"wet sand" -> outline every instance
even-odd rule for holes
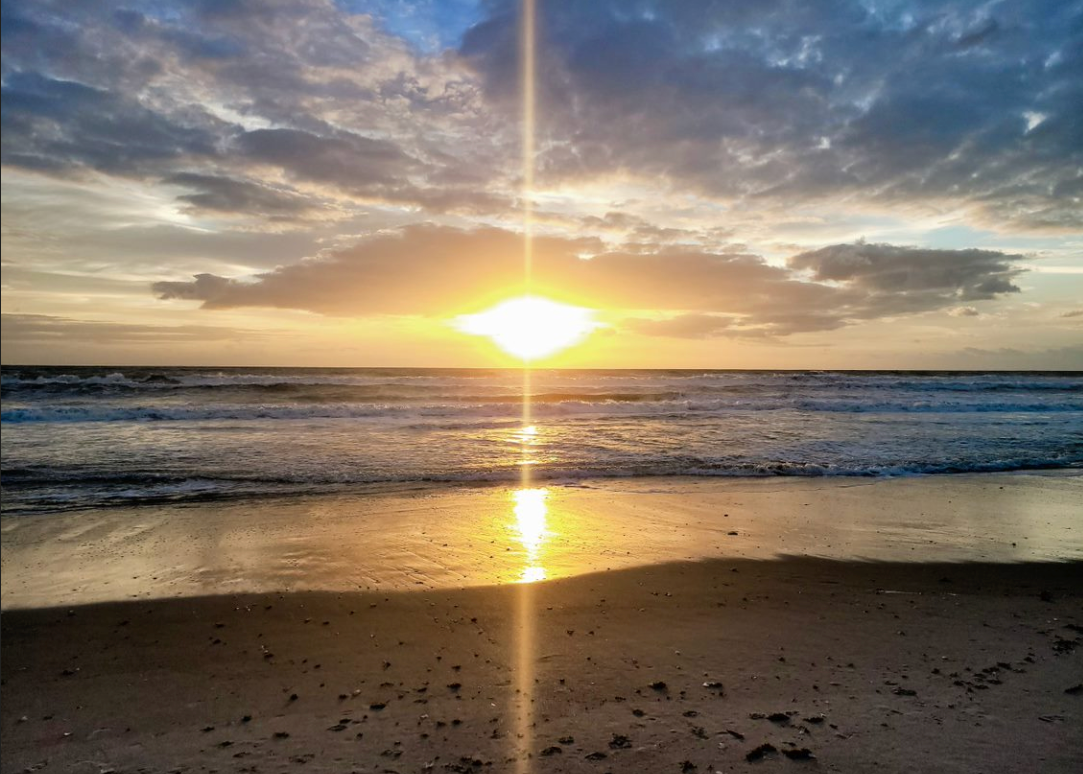
[[[2,771],[224,771],[500,772],[504,771],[687,772],[820,769],[834,771],[1071,772],[1083,764],[1083,563],[975,564],[856,563],[796,558],[774,561],[734,559],[655,565],[534,584],[404,592],[307,592],[170,599],[3,612]]]
[[[1046,472],[939,476],[882,480],[845,478],[699,479],[655,478],[544,485],[527,489],[428,487],[406,491],[76,511],[68,513],[2,517],[0,601],[4,608],[53,606],[126,599],[288,590],[343,591],[437,589],[545,579],[666,562],[723,558],[769,559],[784,556],[811,556],[845,560],[1014,562],[1083,559],[1083,474]]]

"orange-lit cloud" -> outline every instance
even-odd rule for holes
[[[628,327],[645,334],[698,337],[714,335],[784,335],[801,331],[830,330],[860,320],[927,311],[1019,291],[1011,280],[1022,271],[1011,264],[1020,257],[989,251],[932,250],[872,244],[838,245],[792,257],[789,268],[771,265],[754,255],[711,252],[697,248],[665,247],[651,252],[603,251],[584,259],[580,254],[603,249],[597,240],[544,237],[536,241],[533,284],[541,292],[555,292],[570,300],[590,299],[590,306],[614,310],[651,310],[683,316],[662,320],[632,320]],[[267,307],[300,309],[341,316],[384,314],[446,316],[487,300],[514,296],[524,281],[516,257],[521,249],[521,236],[501,229],[466,230],[418,226],[364,240],[352,248],[319,259],[299,262],[254,277],[237,279],[205,274],[188,281],[162,281],[153,287],[162,299],[199,300],[206,308]]]

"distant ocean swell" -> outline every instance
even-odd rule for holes
[[[142,369],[123,371],[96,369],[102,373],[70,373],[71,369],[60,369],[53,373],[41,373],[42,369],[14,368],[0,376],[0,386],[5,392],[43,390],[176,390],[206,388],[300,388],[330,386],[353,387],[377,386],[389,390],[429,391],[461,385],[482,384],[517,385],[516,371],[472,370],[404,369],[365,369],[365,373],[332,373],[322,372],[296,373],[302,369],[262,369],[251,373],[238,370]],[[789,384],[838,390],[901,390],[983,392],[989,391],[1066,392],[1083,394],[1083,377],[1065,372],[930,372],[919,376],[916,372],[776,372],[631,371],[545,372],[548,379],[557,383],[603,385],[615,383],[679,386],[683,389],[738,390],[773,388]]]
[[[21,368],[5,368],[0,376],[3,509],[6,514],[111,505],[340,491],[360,486],[516,482],[525,462],[537,482],[647,476],[887,476],[1039,469],[1083,469],[1083,373],[571,371],[534,373],[531,400],[536,433],[522,446],[520,375],[515,371],[388,369]]]
[[[482,402],[470,397],[421,406],[378,403],[295,404],[132,407],[60,407],[18,408],[0,411],[0,421],[13,424],[39,422],[127,422],[240,420],[277,419],[281,420],[382,418],[389,421],[402,419],[409,420],[428,417],[513,419],[522,400],[517,397],[491,397]],[[904,402],[875,402],[799,399],[781,401],[732,400],[684,400],[678,396],[657,401],[653,396],[620,396],[604,395],[560,396],[544,395],[531,398],[534,418],[570,416],[575,414],[643,416],[676,418],[684,414],[719,414],[730,412],[797,410],[811,412],[890,413],[955,413],[959,412],[1004,413],[1083,413],[1083,400],[1062,402],[1018,402],[946,403],[930,401]]]

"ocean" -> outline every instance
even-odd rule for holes
[[[518,483],[526,466],[531,481],[561,483],[616,477],[902,476],[1014,470],[1083,468],[1083,374],[1051,372],[841,372],[650,370],[541,370],[532,372],[530,430],[523,432],[523,375],[517,370],[72,367],[5,367],[2,372],[2,507],[5,514],[58,511],[118,505],[383,489],[440,482],[452,484]]]

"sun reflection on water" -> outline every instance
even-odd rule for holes
[[[517,490],[513,493],[515,525],[519,535],[519,540],[526,552],[526,566],[520,575],[520,582],[529,583],[545,580],[546,572],[540,561],[541,548],[549,533],[547,529],[547,504],[548,490],[543,488],[526,488]]]
[[[538,429],[534,424],[520,428],[512,434],[510,441],[520,446],[520,455],[517,464],[521,467],[536,465],[538,461],[533,457],[536,452],[535,447],[539,446]],[[524,487],[529,483],[528,474],[524,470],[524,477],[522,481]]]

